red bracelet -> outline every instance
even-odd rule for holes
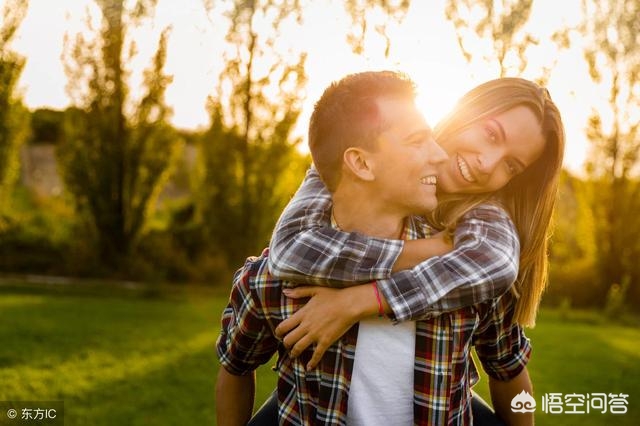
[[[378,305],[378,317],[384,317],[385,313],[382,303],[382,301],[377,287],[377,283],[378,282],[374,281],[371,283],[374,289],[374,290]]]

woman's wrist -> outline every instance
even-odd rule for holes
[[[380,312],[389,312],[389,308],[383,294],[378,290],[375,282],[350,287],[340,291],[347,291],[348,300],[347,301],[349,308],[350,316],[355,319],[354,323],[363,319],[375,316],[380,316]]]

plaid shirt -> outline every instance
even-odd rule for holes
[[[341,232],[330,227],[331,195],[320,179],[316,170],[311,168],[301,186],[280,217],[270,243],[269,267],[274,276],[297,283],[342,287],[375,280],[386,298],[397,321],[427,318],[492,299],[503,294],[512,286],[518,275],[520,247],[516,229],[508,214],[500,207],[490,204],[478,206],[464,216],[457,226],[454,237],[455,250],[445,255],[431,258],[411,269],[391,274],[391,269],[403,247],[403,241],[374,238],[356,233]],[[416,216],[415,221],[426,227],[422,218]],[[428,227],[424,236],[430,236]]]
[[[268,270],[269,248],[265,250],[260,257],[248,259],[243,268],[236,273],[229,303],[223,314],[221,334],[217,343],[218,356],[223,367],[233,374],[241,375],[250,373],[278,352],[278,396],[280,425],[345,425],[349,389],[353,367],[358,326],[354,326],[337,342],[328,349],[317,368],[305,372],[305,366],[312,356],[312,348],[293,360],[273,334],[277,326],[305,302],[284,297],[282,289],[290,283],[275,279]],[[473,344],[485,370],[489,375],[501,380],[511,379],[520,373],[529,359],[531,348],[528,340],[519,326],[512,321],[515,300],[510,292],[491,301],[451,312],[426,320],[416,322],[416,339],[414,369],[414,425],[471,425],[471,386],[479,379],[469,350]],[[413,218],[407,221],[407,238],[424,237],[425,228]],[[384,366],[371,366],[373,371]]]

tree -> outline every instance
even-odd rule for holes
[[[0,209],[9,204],[7,198],[11,191],[13,185],[18,177],[19,167],[19,156],[20,148],[28,136],[29,128],[29,116],[27,110],[22,104],[16,89],[17,84],[24,66],[24,59],[12,50],[10,44],[27,12],[29,2],[16,0],[8,0],[4,5],[2,12],[3,21],[0,27],[0,140]]]
[[[391,21],[401,22],[407,14],[410,4],[410,0],[397,0],[393,1],[383,0],[348,0],[344,2],[344,7],[352,21],[352,29],[347,35],[347,40],[355,54],[362,55],[365,50],[365,41],[370,27],[370,23],[374,22],[374,29],[376,33],[384,38],[386,46],[384,54],[388,58],[391,47],[391,40],[386,31],[388,23]]]
[[[65,112],[46,108],[40,108],[32,112],[31,117],[31,134],[29,139],[29,143],[34,144],[57,144],[62,140],[64,119]]]
[[[640,184],[637,179],[640,168],[640,20],[640,3],[634,0],[615,0],[599,1],[583,0],[584,21],[581,31],[586,41],[584,51],[592,80],[607,92],[607,106],[594,107],[589,120],[587,134],[592,146],[588,162],[588,174],[596,186],[591,204],[596,219],[597,255],[600,282],[605,293],[612,285],[629,285],[629,304],[637,306],[640,299],[640,270],[636,261],[640,256]]]
[[[559,192],[553,218],[554,228],[550,248],[550,281],[554,284],[546,291],[545,300],[557,304],[567,300],[571,306],[588,307],[594,307],[603,300],[603,295],[595,277],[595,272],[597,239],[593,213],[589,206],[590,198],[592,194],[593,186],[590,181],[572,175],[567,170],[563,170],[559,181]]]
[[[204,225],[210,242],[225,253],[230,264],[236,264],[250,254],[254,254],[268,243],[275,220],[300,181],[309,160],[296,149],[300,140],[293,137],[293,131],[301,111],[307,77],[305,69],[306,52],[281,33],[283,26],[300,25],[304,20],[304,3],[299,0],[236,0],[227,4],[224,19],[228,25],[226,40],[227,49],[223,56],[225,65],[214,94],[210,98],[209,107],[211,123],[200,148],[196,202],[196,220]],[[355,54],[364,53],[364,41],[368,37],[367,12],[376,11],[384,15],[375,27],[376,32],[387,40],[387,54],[391,45],[385,31],[389,19],[401,20],[408,8],[409,1],[349,0],[343,4],[354,25],[353,31],[345,35]],[[212,2],[204,0],[209,13],[213,12]]]
[[[498,68],[498,76],[503,77],[508,74],[515,75],[521,75],[527,66],[526,52],[529,46],[538,43],[531,34],[525,32],[524,28],[530,17],[533,0],[447,0],[445,11],[447,19],[451,21],[455,27],[459,46],[467,62],[471,63],[479,59],[488,63],[497,62]]]
[[[301,20],[301,10],[297,1],[253,1],[235,0],[224,15],[230,25],[225,39],[228,49],[224,55],[225,67],[220,75],[217,89],[210,99],[211,126],[202,142],[199,155],[200,164],[196,205],[197,216],[215,246],[223,249],[229,262],[235,264],[266,245],[276,217],[303,174],[302,155],[295,149],[300,140],[292,140],[291,135],[301,109],[301,94],[306,81],[304,66],[306,55],[300,52],[288,52],[278,36],[282,23]],[[287,177],[292,171],[297,171],[296,175]]]
[[[66,71],[69,79],[68,92],[75,106],[66,112],[65,141],[59,146],[58,151],[63,177],[67,187],[76,199],[79,210],[95,233],[98,251],[104,261],[116,265],[127,256],[138,240],[150,212],[177,156],[180,142],[166,122],[171,113],[164,100],[164,93],[172,79],[163,72],[166,56],[168,28],[162,32],[151,64],[144,73],[143,92],[139,100],[132,99],[127,82],[128,72],[125,65],[135,53],[135,43],[127,39],[127,29],[140,24],[155,8],[155,0],[138,0],[128,10],[124,0],[95,0],[101,14],[100,27],[89,36],[84,33],[77,34],[73,40],[67,39]]]

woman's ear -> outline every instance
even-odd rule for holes
[[[343,159],[344,167],[352,173],[356,177],[362,180],[369,181],[374,180],[373,159],[369,152],[360,148],[351,147],[344,151]]]

